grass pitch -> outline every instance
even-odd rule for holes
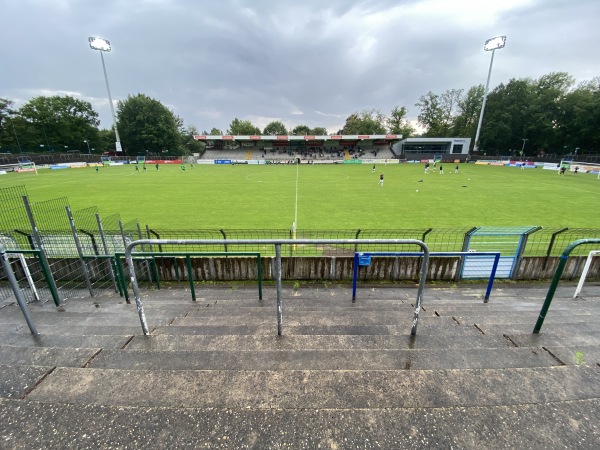
[[[124,222],[135,219],[156,229],[246,228],[251,229],[291,228],[297,214],[297,227],[303,229],[404,228],[539,225],[547,227],[600,227],[600,182],[596,175],[568,173],[562,176],[551,170],[460,164],[458,174],[454,174],[454,164],[444,164],[445,174],[440,176],[439,171],[424,174],[423,164],[377,165],[376,173],[371,173],[372,165],[341,165],[195,165],[182,171],[179,165],[161,165],[158,171],[150,164],[146,172],[136,172],[133,165],[103,167],[97,172],[92,168],[53,170],[40,169],[38,175],[29,173],[0,175],[0,188],[25,184],[31,201],[36,202],[66,196],[73,211],[97,205],[101,216],[119,213]],[[377,186],[382,171],[385,175],[384,187]]]

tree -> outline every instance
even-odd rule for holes
[[[14,124],[12,120],[14,113],[12,109],[14,102],[8,99],[0,98],[0,146],[2,149],[0,152],[11,151],[14,149],[17,150],[19,146],[15,136],[17,136],[14,132]]]
[[[529,138],[529,129],[530,123],[528,117],[530,113],[529,106],[532,102],[532,80],[528,78],[512,79],[506,84],[502,83],[489,93],[482,125],[480,139],[480,147],[481,151],[505,153],[520,147],[523,138]],[[532,148],[532,142],[528,148]]]
[[[205,131],[204,130],[202,134],[204,135],[208,135],[219,136],[223,135],[222,131],[221,130],[214,127],[213,127],[210,132]]]
[[[39,96],[30,100],[21,107],[17,113],[22,122],[19,123],[28,146],[34,146],[43,145],[51,150],[62,150],[66,147],[73,149],[83,149],[85,140],[95,139],[97,135],[99,122],[98,115],[89,102],[77,99],[70,96],[53,96],[49,97]]]
[[[328,135],[327,129],[324,127],[316,127],[312,129],[311,129],[309,133],[309,134],[317,136],[324,136]]]
[[[166,150],[173,154],[181,154],[183,150],[181,144],[181,136],[182,120],[160,102],[143,94],[138,94],[134,96],[129,95],[126,100],[119,101],[117,107],[118,127],[124,146],[128,154],[145,153],[161,153]]]
[[[453,120],[453,124],[451,133],[452,137],[470,137],[474,146],[475,137],[484,94],[484,85],[478,85],[472,87],[467,91],[466,95],[462,95],[458,101],[457,106],[457,113]]]
[[[202,154],[205,150],[205,143],[194,139],[193,136],[200,134],[198,130],[195,126],[191,125],[182,130],[181,137],[182,142],[185,153],[198,153]]]
[[[400,134],[403,138],[407,138],[412,136],[415,132],[414,128],[406,118],[407,110],[404,106],[400,107],[395,107],[391,112],[390,116],[387,120],[387,124],[389,133],[394,134]]]
[[[237,118],[234,118],[229,126],[228,135],[260,135],[261,132],[259,128],[255,126],[248,120],[241,120]]]
[[[296,136],[311,135],[312,133],[310,128],[306,125],[297,125],[291,132],[292,135]]]
[[[565,142],[566,130],[564,126],[563,109],[563,101],[574,84],[574,79],[566,73],[562,72],[554,72],[549,74],[544,75],[534,82],[532,86],[532,94],[533,100],[528,117],[530,123],[528,136],[523,136],[530,138],[535,145],[530,148],[537,153],[537,149],[545,149],[562,146]]]
[[[592,80],[580,83],[574,90],[567,94],[561,102],[562,116],[561,127],[565,145],[571,144],[573,150],[578,147],[583,151],[592,151],[600,149],[600,129],[598,125],[600,122],[600,77],[597,77]]]
[[[386,134],[386,129],[385,125],[386,121],[384,114],[377,110],[372,109],[370,110],[364,110],[358,113],[353,113],[347,118],[344,126],[341,131],[341,134],[351,135],[368,134]]]
[[[415,105],[421,109],[418,119],[419,123],[426,129],[424,135],[428,137],[449,137],[451,134],[455,111],[462,95],[462,89],[450,89],[440,95],[435,94],[430,91],[425,95],[421,97]]]
[[[266,125],[266,126],[263,132],[266,135],[278,135],[283,136],[288,134],[288,133],[284,124],[280,121],[273,121]]]
[[[0,98],[0,127],[4,127],[4,120],[9,117],[12,113],[12,106],[14,102],[10,100],[2,98]]]

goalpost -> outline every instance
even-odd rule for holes
[[[28,161],[26,162],[22,162],[15,164],[0,164],[0,175],[4,175],[10,172],[24,173],[27,172],[34,172],[37,176],[37,168],[34,162]]]

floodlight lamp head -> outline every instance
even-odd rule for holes
[[[88,39],[90,47],[93,49],[103,51],[110,52],[111,50],[111,46],[109,41],[105,39],[97,37],[89,37]]]
[[[506,36],[498,36],[489,39],[485,42],[484,46],[484,50],[487,51],[491,51],[497,49],[503,48],[505,45],[506,40]]]

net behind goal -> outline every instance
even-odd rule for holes
[[[0,164],[0,175],[4,175],[10,172],[24,173],[28,172],[32,172],[37,174],[37,168],[34,162],[27,161],[29,162],[23,162],[16,164]]]
[[[579,173],[589,173],[598,175],[598,178],[600,178],[600,164],[596,163],[583,162],[571,160],[563,159],[560,164],[561,167],[564,166],[573,173],[576,167]]]

